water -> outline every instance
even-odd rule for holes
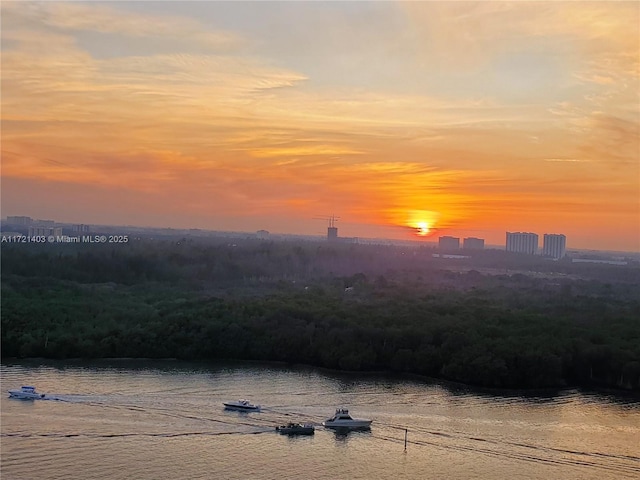
[[[549,479],[599,479],[640,478],[640,399],[567,391],[555,396],[528,397],[488,394],[419,381],[386,377],[341,375],[311,369],[247,364],[205,365],[192,363],[107,361],[98,363],[3,363],[1,367],[1,439],[0,472],[2,479],[249,479]],[[274,432],[274,426],[291,421],[322,422],[339,406],[348,407],[353,416],[374,419],[371,431],[341,434],[318,427],[313,437],[285,437]],[[30,383],[57,400],[22,401],[8,398],[5,390]],[[221,402],[245,397],[263,406],[261,413],[225,412]],[[406,453],[404,449],[405,427],[409,429]]]

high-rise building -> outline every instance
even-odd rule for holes
[[[538,235],[534,233],[520,232],[506,232],[506,251],[511,252],[531,254],[532,255],[537,254],[538,250]]]
[[[28,233],[29,237],[44,236],[56,236],[54,237],[62,236],[62,227],[37,226],[31,226]]]
[[[85,224],[76,224],[72,226],[72,230],[75,234],[75,232],[80,233],[88,233],[90,230],[90,226]]]
[[[438,246],[440,250],[458,250],[460,246],[460,240],[458,237],[444,236],[439,238]]]
[[[481,239],[472,237],[468,237],[463,239],[463,249],[471,249],[480,250],[484,249],[484,239]]]
[[[7,223],[17,225],[22,225],[26,226],[31,225],[33,221],[31,217],[25,216],[7,216]]]
[[[566,236],[562,234],[544,234],[543,241],[543,255],[557,259],[564,257],[566,252]]]

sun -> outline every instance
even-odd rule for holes
[[[421,221],[416,223],[417,235],[421,236],[425,236],[429,234],[430,232],[430,227],[429,223],[424,221]]]
[[[434,229],[438,222],[440,216],[438,212],[426,210],[412,210],[407,213],[407,220],[406,225],[414,229],[414,235],[421,237],[426,237],[431,235],[434,233]]]

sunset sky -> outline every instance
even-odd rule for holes
[[[150,2],[15,2],[2,0],[2,216],[21,215],[67,222],[303,234],[324,234],[327,224],[313,217],[337,215],[340,236],[435,240],[442,235],[483,237],[488,244],[505,245],[505,231],[566,234],[568,248],[640,251],[640,2],[633,2],[270,2]]]

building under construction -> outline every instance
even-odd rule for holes
[[[313,218],[325,220],[328,222],[327,235],[327,240],[330,242],[334,242],[338,240],[338,229],[335,224],[340,217],[334,215],[329,216],[319,216]]]

